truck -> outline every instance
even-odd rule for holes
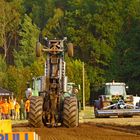
[[[36,49],[36,56],[39,57],[43,55],[43,54],[46,55],[46,59],[44,69],[44,75],[42,76],[33,78],[31,83],[28,87],[26,91],[26,96],[30,101],[29,124],[30,126],[35,127],[40,127],[44,126],[51,127],[55,127],[63,125],[67,127],[74,127],[78,126],[79,122],[79,116],[77,96],[78,90],[76,84],[72,83],[68,83],[68,79],[66,75],[66,69],[65,54],[67,53],[69,57],[73,57],[73,44],[68,42],[66,46],[64,42],[68,39],[65,38],[61,40],[57,39],[49,40],[46,41],[48,42],[42,45],[40,42],[37,42]]]
[[[132,117],[134,115],[140,115],[140,109],[136,106],[133,103],[133,95],[127,95],[126,90],[128,88],[125,83],[119,82],[113,82],[115,81],[109,83],[105,83],[105,90],[104,95],[99,95],[98,100],[95,100],[94,103],[94,112],[95,118],[99,118],[104,117],[102,118],[107,118],[111,116],[126,117]]]

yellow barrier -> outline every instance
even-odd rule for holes
[[[0,120],[0,133],[8,133],[12,132],[12,129],[11,120]],[[1,139],[0,138],[0,140],[1,140]]]
[[[0,120],[0,140],[40,140],[39,136],[34,132],[12,132],[12,125],[11,120]]]
[[[14,132],[10,133],[0,133],[0,140],[40,140],[39,136],[34,132]]]

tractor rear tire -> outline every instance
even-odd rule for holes
[[[77,127],[79,124],[79,116],[78,105],[77,98],[75,97],[66,97],[64,100],[63,116],[63,125],[67,127]]]
[[[40,57],[42,54],[42,48],[40,42],[37,42],[36,45],[36,57]]]
[[[73,49],[73,44],[72,43],[68,43],[67,47],[68,49],[68,55],[69,57],[73,57],[73,52],[74,54]]]
[[[42,119],[43,105],[43,98],[40,96],[32,96],[30,99],[30,109],[28,121],[29,121],[29,126],[31,126],[37,128],[44,126],[43,125]]]

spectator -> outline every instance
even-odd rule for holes
[[[18,117],[20,116],[19,111],[20,113],[20,106],[18,102],[16,102],[15,107],[15,119],[17,120],[21,119]]]
[[[20,120],[24,119],[25,121],[25,106],[23,100],[24,99],[21,99],[20,106]]]
[[[0,121],[2,118],[2,105],[4,102],[1,96],[0,101]]]
[[[16,102],[16,98],[14,98],[13,103],[14,101],[14,105],[15,107],[17,100]]]
[[[2,96],[0,99],[0,106],[3,102],[4,103]]]
[[[25,103],[26,115],[27,115],[26,118],[28,120],[30,108],[30,100],[28,98],[27,101]]]
[[[2,108],[0,104],[0,121],[2,118]]]
[[[14,100],[13,99],[9,99],[10,109],[10,115],[12,120],[16,119],[15,118],[15,107]]]
[[[2,119],[9,119],[11,117],[9,116],[10,110],[10,105],[7,101],[7,99],[5,99],[3,104],[2,105]]]

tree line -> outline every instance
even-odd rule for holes
[[[81,85],[82,90],[82,63],[85,63],[85,85],[86,100],[89,101],[89,96],[99,91],[102,84],[113,80],[128,83],[130,93],[140,95],[140,69],[139,71],[140,63],[140,38],[140,0],[102,0],[98,1],[92,0],[43,0],[0,0],[0,30],[0,84],[1,86],[10,90],[15,93],[16,96],[20,98],[25,94],[26,82],[32,79],[32,77],[36,77],[43,74],[45,57],[37,58],[35,56],[35,48],[40,32],[42,36],[46,36],[50,39],[55,38],[61,39],[66,36],[70,42],[73,42],[75,51],[72,59],[66,57],[67,65],[67,73],[69,80]],[[81,98],[82,94],[80,94]]]

